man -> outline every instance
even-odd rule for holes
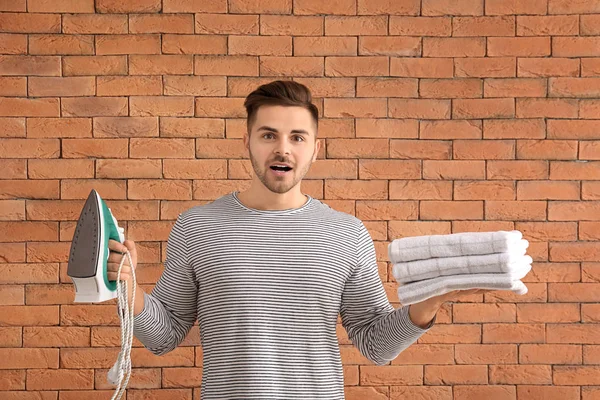
[[[395,310],[388,301],[378,274],[373,242],[363,223],[353,216],[335,210],[301,191],[301,181],[317,157],[322,142],[317,139],[318,115],[307,87],[293,81],[276,81],[259,87],[247,97],[245,104],[248,115],[245,142],[255,174],[248,190],[228,194],[206,205],[193,207],[179,215],[169,237],[164,271],[150,295],[136,287],[134,334],[153,354],[162,355],[178,346],[198,318],[203,349],[202,399],[344,399],[343,374],[336,331],[338,313],[350,339],[365,357],[379,365],[388,363],[430,329],[443,302],[457,298],[455,292]],[[109,262],[109,278],[115,281],[124,246],[112,240]],[[134,243],[128,240],[125,245],[131,253],[134,266],[138,262]],[[121,279],[130,279],[128,267],[123,267]]]

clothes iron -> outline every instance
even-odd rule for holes
[[[75,287],[75,302],[91,303],[107,301],[118,297],[118,310],[121,326],[121,349],[117,361],[108,372],[108,381],[118,386],[111,400],[120,399],[124,393],[131,373],[131,364],[130,355],[133,338],[133,325],[136,279],[132,261],[129,251],[124,254],[120,264],[117,276],[120,276],[125,257],[129,257],[129,264],[132,268],[133,294],[131,306],[127,304],[128,297],[127,293],[128,289],[125,281],[109,281],[107,273],[107,263],[110,252],[108,245],[110,239],[124,243],[124,228],[119,227],[116,219],[96,190],[92,189],[86,201],[79,217],[71,244],[67,272]]]

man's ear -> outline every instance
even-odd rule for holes
[[[313,158],[313,162],[315,162],[317,158],[320,151],[321,145],[321,141],[320,139],[316,139],[316,146]]]
[[[249,149],[249,134],[250,133],[246,132],[243,137],[244,148]]]

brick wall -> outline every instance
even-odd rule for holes
[[[116,359],[121,338],[114,303],[73,305],[74,291],[65,269],[75,222],[91,188],[96,187],[139,248],[138,280],[148,292],[160,275],[167,237],[178,212],[248,186],[251,168],[241,143],[244,127],[243,99],[256,85],[280,78],[293,78],[311,87],[322,117],[320,134],[326,144],[303,187],[309,194],[364,220],[376,242],[381,278],[393,304],[398,306],[385,248],[396,237],[480,230],[520,229],[531,243],[529,251],[536,263],[525,280],[530,292],[522,297],[499,291],[443,307],[436,326],[388,366],[370,365],[349,342],[343,328],[339,329],[348,399],[527,400],[543,399],[584,400],[600,399],[600,1],[596,0],[127,0],[0,0],[0,399],[109,399],[106,371]],[[196,326],[178,350],[156,358],[135,341],[129,399],[199,399],[202,354]]]

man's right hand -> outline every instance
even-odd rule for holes
[[[109,280],[114,281],[118,278],[125,281],[132,282],[132,268],[135,269],[137,262],[137,253],[135,243],[130,240],[126,240],[122,245],[120,242],[110,239],[108,245],[110,251],[107,263],[107,275]],[[120,277],[117,277],[120,264],[124,256],[125,258],[121,271]],[[133,266],[129,266],[129,258],[125,254],[126,250],[129,250]]]

